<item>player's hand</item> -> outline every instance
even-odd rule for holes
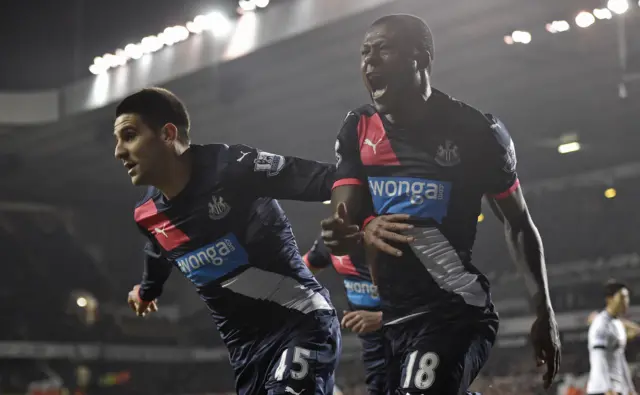
[[[559,369],[561,358],[561,346],[557,324],[554,313],[550,305],[539,309],[537,318],[533,324],[531,330],[531,338],[538,368],[545,364],[547,368],[543,378],[544,389],[549,389]]]
[[[144,301],[140,299],[139,294],[139,290],[140,286],[136,285],[128,294],[128,303],[131,308],[139,317],[143,317],[153,312],[158,311],[157,300],[151,301]]]
[[[612,390],[609,390],[605,392],[605,395],[617,395],[617,393],[616,392]]]
[[[321,235],[326,246],[333,255],[346,255],[355,246],[361,242],[362,238],[362,234],[358,225],[347,225],[347,209],[345,203],[340,203],[337,208],[337,212],[331,217],[321,221],[322,232]]]
[[[413,225],[402,222],[409,220],[410,216],[405,214],[392,214],[379,216],[370,221],[364,229],[364,240],[367,247],[371,247],[391,255],[398,256],[402,256],[402,251],[391,246],[388,242],[409,243],[414,240],[412,236],[407,236],[397,233],[413,228]]]
[[[378,330],[382,327],[382,312],[373,312],[362,310],[355,311],[345,312],[341,322],[342,327],[349,329],[355,333],[360,334],[364,334],[374,332]]]

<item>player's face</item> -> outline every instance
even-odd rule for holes
[[[413,53],[398,35],[389,25],[382,24],[371,27],[365,37],[361,50],[361,70],[365,86],[369,92],[378,112],[386,113],[402,105],[404,98],[414,90],[418,92],[420,88],[420,80],[415,57]]]
[[[621,315],[626,313],[629,307],[630,303],[630,295],[628,289],[624,288],[618,291],[614,297],[615,309]]]
[[[154,185],[158,178],[162,173],[163,163],[166,158],[167,147],[159,132],[153,130],[141,120],[140,116],[133,114],[123,114],[116,119],[114,127],[114,133],[116,141],[115,154],[116,159],[121,160],[129,175],[134,185]]]

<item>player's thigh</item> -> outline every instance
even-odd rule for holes
[[[315,328],[306,328],[292,335],[287,342],[280,347],[279,353],[271,366],[268,377],[266,387],[269,395],[281,395],[285,394],[298,395],[313,395],[329,395],[333,394],[334,374],[340,354],[341,342],[339,323],[334,314],[331,317],[323,317],[319,319]]]
[[[362,360],[365,373],[365,381],[369,395],[381,395],[386,394],[387,383],[386,366],[385,338],[381,331],[376,332],[360,336],[362,348]]]
[[[468,388],[488,359],[493,342],[483,334],[462,331],[440,332],[417,337],[407,347],[402,354],[402,359],[399,384],[395,389],[396,394],[453,395],[465,394]]]

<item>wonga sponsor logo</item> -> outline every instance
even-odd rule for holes
[[[248,263],[248,256],[246,252],[233,234],[227,234],[221,238],[197,250],[188,253],[176,259],[175,264],[183,274],[197,286],[202,286],[215,280]]]
[[[366,281],[356,281],[345,279],[344,283],[347,293],[348,300],[354,305],[368,307],[376,307],[380,305],[380,300],[377,287],[370,282]]]
[[[377,214],[387,214],[402,213],[421,218],[430,218],[440,222],[446,217],[452,184],[451,182],[405,177],[369,177],[369,187]]]

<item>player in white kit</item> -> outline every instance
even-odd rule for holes
[[[625,395],[636,394],[625,353],[627,341],[627,330],[620,317],[625,314],[629,306],[629,290],[624,284],[610,280],[605,286],[606,308],[595,316],[590,326],[588,334],[588,345],[590,360],[590,372],[586,390],[589,395],[600,394],[613,395],[618,394]]]

